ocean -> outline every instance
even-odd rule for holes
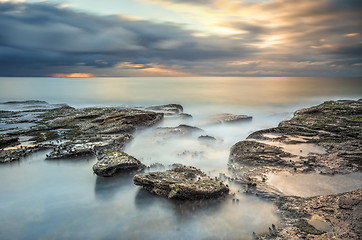
[[[173,201],[152,195],[133,184],[132,175],[122,175],[110,178],[97,177],[92,171],[92,166],[96,161],[95,157],[72,160],[45,161],[45,155],[50,151],[44,150],[33,154],[15,163],[0,165],[0,239],[250,239],[252,232],[261,233],[267,230],[271,224],[279,224],[276,209],[272,202],[239,192],[237,186],[230,186],[239,200],[237,204],[231,201],[210,201],[205,204]],[[183,124],[199,127],[204,130],[204,134],[215,137],[218,141],[212,145],[203,143],[194,138],[172,139],[168,141],[155,141],[152,128],[138,131],[133,141],[124,149],[147,165],[160,163],[166,166],[176,163],[197,167],[213,177],[222,174],[230,175],[227,168],[229,152],[232,145],[244,139],[254,131],[277,126],[279,122],[291,118],[294,111],[330,100],[347,99],[357,100],[362,97],[362,78],[250,78],[193,77],[181,78],[162,77],[164,78],[0,78],[0,102],[32,100],[46,101],[50,104],[65,103],[78,108],[93,106],[141,107],[177,103],[183,106],[184,112],[192,115],[192,119],[183,119],[168,117],[157,127],[173,127]],[[221,113],[244,114],[253,117],[252,121],[233,124],[204,125],[203,121],[209,116]],[[21,110],[27,106],[0,104],[0,110]]]

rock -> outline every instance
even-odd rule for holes
[[[217,139],[214,137],[207,135],[202,135],[198,137],[199,140],[209,142],[215,142]]]
[[[261,166],[255,173],[264,171],[263,165],[268,166],[280,167],[276,171],[294,171],[301,172],[316,171],[330,174],[345,173],[362,170],[362,157],[361,153],[362,143],[362,102],[354,101],[329,101],[317,106],[296,111],[293,118],[289,120],[281,122],[278,127],[270,129],[258,131],[250,135],[247,140],[236,143],[231,149],[229,164],[232,168],[234,163],[249,165],[251,164]]]
[[[164,114],[165,116],[172,117],[180,118],[186,120],[192,118],[192,115],[185,113],[183,113],[183,108],[181,105],[177,104],[166,104],[168,105],[154,106],[143,108],[146,110],[156,111],[155,112]]]
[[[61,145],[57,147],[51,152],[51,153],[46,156],[46,159],[50,160],[72,158],[82,157],[86,156],[90,156],[94,154],[93,150],[90,148],[89,147],[79,148],[74,147],[74,146]]]
[[[182,105],[178,104],[168,104],[166,105],[154,106],[148,107],[145,109],[159,112],[166,114],[164,115],[181,114],[183,112],[183,108]]]
[[[278,207],[282,225],[276,228],[277,239],[326,239],[359,239],[362,233],[362,219],[360,215],[362,208],[362,189],[336,195],[318,196],[309,198],[289,197],[281,197],[275,202]],[[271,239],[267,234],[258,237],[260,239]],[[315,219],[320,220],[315,222]]]
[[[122,172],[136,171],[146,168],[140,161],[133,157],[123,152],[112,149],[107,149],[103,151],[102,155],[99,155],[99,161],[93,165],[93,169],[94,173],[100,176],[104,177],[108,177],[112,176],[117,173]]]
[[[174,198],[186,200],[217,198],[228,194],[229,188],[221,182],[212,179],[199,170],[191,167],[178,167],[162,172],[154,172],[143,174],[138,174],[134,176],[134,183],[157,195],[167,197],[171,199]]]
[[[224,114],[219,114],[213,115],[201,121],[202,124],[209,125],[213,124],[230,123],[243,122],[252,120],[252,118],[251,116],[243,115],[237,115],[226,113],[222,113]]]
[[[292,197],[281,197],[277,191],[265,181],[258,181],[265,178],[268,173],[278,174],[283,171],[294,172],[303,172],[314,171],[329,174],[348,173],[362,170],[362,101],[355,101],[345,100],[343,101],[329,101],[314,107],[296,111],[292,119],[282,122],[275,128],[258,131],[250,135],[246,140],[236,143],[231,149],[229,161],[229,167],[235,175],[242,179],[241,183],[256,182],[256,187],[247,191],[262,196],[266,193],[276,195],[273,199],[277,204],[283,225],[274,230],[275,237],[268,234],[260,235],[257,239],[268,239],[272,238],[281,239],[357,239],[362,235],[362,220],[360,216],[362,209],[362,189],[346,193],[326,196],[320,196],[308,198]]]
[[[229,159],[229,163],[237,163],[252,166],[278,166],[282,165],[282,166],[286,165],[287,166],[291,165],[288,158],[294,156],[285,152],[279,147],[273,146],[266,144],[248,140],[249,141],[242,141],[235,144],[231,149]]]
[[[0,136],[0,148],[6,148],[6,147],[14,145],[19,144],[19,138],[17,137],[6,137]]]
[[[185,113],[181,113],[180,115],[179,113],[179,117],[181,117],[183,119],[191,119],[192,117],[192,115],[190,114]]]
[[[187,125],[182,124],[176,127],[166,127],[158,128],[155,130],[155,134],[158,136],[168,137],[183,136],[190,136],[194,133],[203,132],[203,130],[199,128]]]
[[[49,119],[48,122],[49,127],[54,128],[73,128],[74,135],[89,134],[96,134],[101,133],[105,134],[124,133],[132,133],[136,128],[152,126],[163,119],[163,114],[153,112],[134,109],[103,108],[87,108],[85,109],[56,109],[42,115],[43,119]]]
[[[33,145],[35,146],[30,146],[22,147],[6,150],[4,150],[0,151],[0,164],[3,163],[7,163],[17,161],[23,158],[36,151],[42,150],[50,148],[50,145]]]

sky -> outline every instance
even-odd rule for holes
[[[231,76],[290,77],[294,76],[317,77],[362,77],[362,0],[356,0],[116,0],[67,0],[59,1],[19,0],[0,0],[0,77],[136,77],[159,76]]]

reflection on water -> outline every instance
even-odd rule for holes
[[[108,201],[113,199],[124,187],[128,187],[133,181],[133,175],[131,174],[121,174],[111,178],[97,177],[99,176],[96,177],[95,190],[95,196],[100,200]]]
[[[304,197],[308,197],[320,195],[324,195],[335,194],[355,190],[361,188],[362,184],[362,173],[352,173],[344,175],[335,175],[331,176],[327,175],[322,175],[317,173],[299,174],[292,174],[285,172],[286,173],[270,174],[268,176],[268,183],[275,187],[279,190],[286,195],[292,195]]]

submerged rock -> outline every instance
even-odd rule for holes
[[[209,142],[215,142],[217,139],[215,137],[207,135],[202,135],[198,137],[199,140]]]
[[[222,113],[224,114],[219,114],[213,115],[201,121],[202,124],[206,124],[208,125],[212,124],[231,123],[240,122],[249,121],[253,120],[251,116],[243,115],[238,115],[227,113]]]
[[[109,177],[119,172],[132,171],[144,169],[146,167],[140,161],[133,157],[123,152],[112,149],[105,149],[98,157],[99,161],[93,165],[93,169],[94,173],[100,176],[105,177]]]
[[[138,174],[134,176],[134,183],[157,195],[171,198],[195,200],[196,199],[203,199],[216,198],[228,194],[229,188],[221,182],[212,179],[199,170],[191,167],[178,167],[162,172],[154,172],[143,174]]]

